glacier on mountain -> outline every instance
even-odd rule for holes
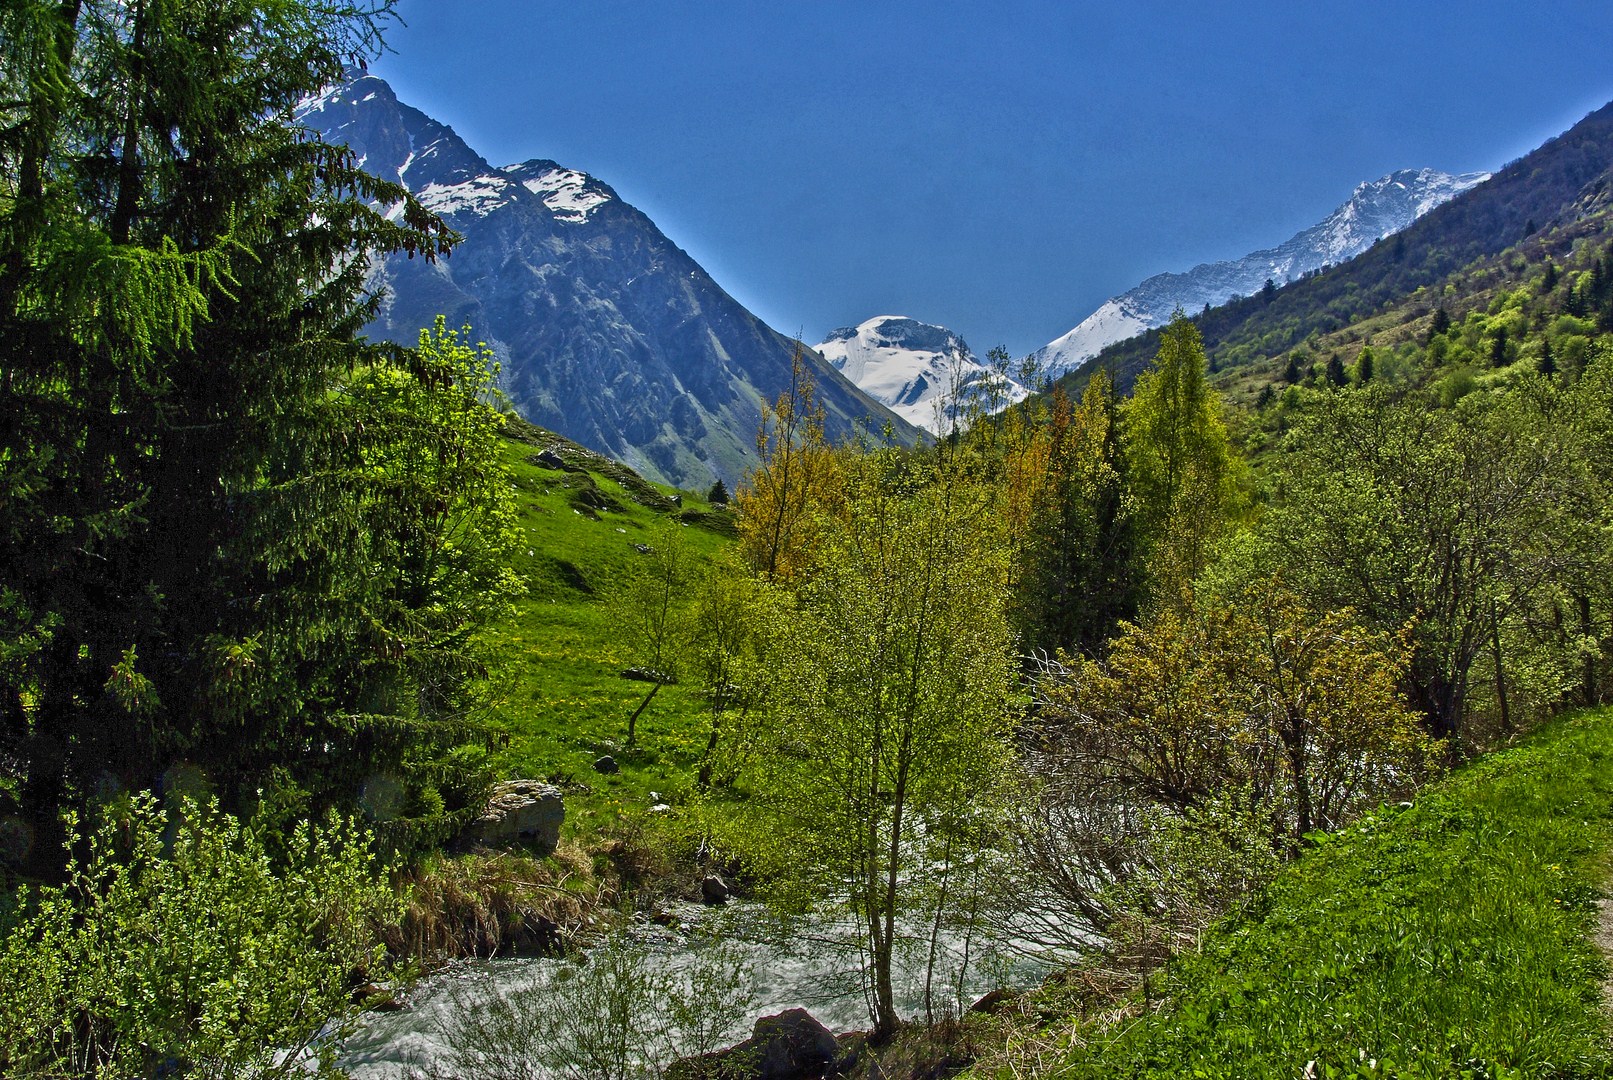
[[[992,411],[1023,399],[1028,391],[1005,373],[979,361],[961,337],[947,328],[898,315],[879,315],[854,327],[837,329],[814,349],[859,388],[909,422],[937,434],[947,434],[977,410]]]

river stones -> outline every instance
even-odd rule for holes
[[[725,903],[731,894],[731,890],[726,882],[720,875],[712,874],[703,878],[701,882],[701,897],[703,902],[708,905],[719,905]]]

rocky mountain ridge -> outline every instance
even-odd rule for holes
[[[1081,366],[1106,346],[1167,323],[1177,307],[1192,315],[1207,305],[1218,306],[1237,296],[1254,294],[1269,280],[1279,286],[1325,266],[1340,264],[1369,249],[1377,240],[1403,230],[1426,213],[1490,178],[1488,173],[1450,174],[1427,168],[1399,171],[1357,186],[1350,198],[1322,221],[1298,233],[1276,247],[1253,252],[1239,259],[1201,264],[1185,272],[1155,274],[1127,292],[1111,298],[1069,332],[1033,353],[1033,359],[1053,378]]]
[[[490,345],[502,366],[501,387],[523,417],[624,462],[654,480],[700,489],[719,478],[731,485],[756,463],[755,439],[763,402],[788,390],[795,343],[768,327],[725,292],[699,265],[602,181],[543,158],[496,169],[447,126],[400,101],[384,79],[356,72],[346,82],[301,105],[297,120],[329,142],[348,144],[368,172],[401,182],[465,238],[449,259],[430,263],[394,255],[375,269],[374,284],[388,293],[370,334],[411,344],[439,312]],[[852,384],[810,350],[803,358],[815,374],[828,437],[837,440],[889,423],[898,441],[916,442],[923,434]]]

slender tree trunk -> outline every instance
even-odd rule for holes
[[[145,4],[141,3],[135,6],[131,48],[131,59],[128,98],[121,144],[117,199],[110,226],[111,242],[121,245],[128,242],[141,191],[138,136],[145,104],[146,90],[144,81],[146,18]]]
[[[1501,730],[1509,735],[1514,729],[1511,721],[1503,651],[1500,632],[1500,621],[1497,617],[1494,600],[1491,601],[1491,625],[1495,680]]]
[[[649,692],[630,716],[628,721],[626,746],[631,749],[636,745],[636,723],[639,717],[648,706],[663,684],[658,680],[653,683]]]
[[[1287,753],[1295,797],[1296,822],[1293,840],[1299,841],[1314,829],[1312,798],[1306,758],[1306,743],[1302,721],[1290,718],[1288,728],[1282,735]]]
[[[1582,683],[1581,690],[1582,704],[1589,707],[1597,703],[1596,655],[1590,651],[1586,650],[1582,668]],[[1579,612],[1581,632],[1585,639],[1595,641],[1595,628],[1592,618],[1592,606],[1588,593],[1576,597]]]
[[[935,911],[931,926],[925,977],[925,999],[926,1021],[932,1025],[936,1022],[933,998],[933,982],[939,947],[939,937],[948,895],[952,865],[952,838],[949,834],[944,848],[942,873]]]

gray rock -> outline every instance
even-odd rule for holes
[[[719,905],[725,903],[732,891],[720,875],[713,874],[705,877],[700,884],[702,901],[708,905]]]
[[[751,1038],[730,1048],[695,1059],[688,1059],[675,1063],[669,1075],[684,1080],[719,1077],[729,1080],[815,1080],[836,1064],[842,1048],[835,1036],[804,1009],[792,1009],[773,1016],[762,1017],[756,1021]]]
[[[558,787],[537,780],[514,780],[495,784],[485,812],[468,827],[463,835],[470,843],[486,846],[500,846],[519,842],[527,844],[545,855],[554,852],[565,816],[562,793]]]
[[[594,762],[593,766],[596,771],[600,773],[609,775],[619,773],[620,767],[612,755],[603,755]]]
[[[818,1076],[835,1061],[839,1053],[839,1044],[835,1036],[804,1009],[791,1009],[776,1015],[758,1019],[746,1045],[759,1053],[758,1076],[763,1080],[795,1080]]]
[[[675,677],[668,673],[645,667],[631,667],[621,671],[621,677],[631,680],[656,683],[664,685],[674,685],[678,682]]]
[[[1018,993],[1006,988],[997,988],[987,993],[972,1004],[968,1010],[972,1013],[994,1015],[1018,998]]]

